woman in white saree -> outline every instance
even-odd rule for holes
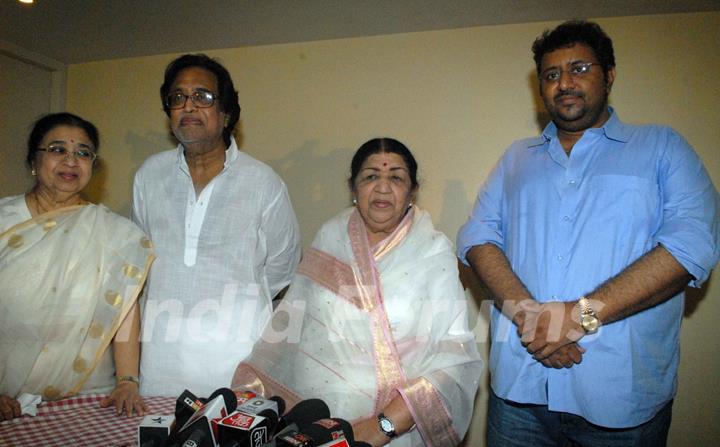
[[[36,122],[29,137],[27,161],[37,182],[28,194],[0,199],[0,364],[0,421],[20,416],[20,406],[16,398],[23,394],[41,395],[44,400],[54,400],[85,393],[110,393],[101,406],[114,406],[118,413],[143,413],[146,408],[138,393],[139,329],[139,312],[136,302],[154,256],[151,243],[133,223],[111,212],[103,206],[90,204],[81,198],[80,192],[89,182],[97,155],[98,135],[95,126],[79,117],[68,113],[45,115]]]
[[[429,214],[411,204],[417,189],[417,165],[410,151],[396,139],[372,139],[359,148],[352,161],[350,184],[356,207],[345,210],[325,224],[304,256],[289,290],[251,356],[237,367],[232,386],[283,397],[290,407],[303,399],[320,398],[327,403],[333,416],[351,420],[355,439],[375,446],[456,445],[460,443],[469,425],[482,366],[474,338],[468,329],[466,296],[458,278],[457,263],[450,241],[433,227]]]

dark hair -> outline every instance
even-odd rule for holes
[[[215,75],[217,82],[219,98],[219,106],[220,110],[228,115],[228,121],[223,130],[223,138],[227,147],[230,143],[230,137],[235,126],[239,118],[241,109],[239,104],[238,93],[234,87],[232,79],[227,69],[217,61],[204,54],[186,54],[172,61],[166,68],[164,76],[164,81],[160,89],[160,94],[163,105],[163,109],[168,116],[170,116],[170,110],[166,100],[168,94],[179,73],[186,68],[198,67],[209,71]]]
[[[417,163],[414,157],[408,148],[403,143],[391,138],[376,138],[368,141],[361,145],[354,155],[351,164],[351,174],[348,183],[351,190],[354,190],[355,181],[364,162],[372,155],[379,153],[394,153],[399,155],[403,158],[410,175],[412,190],[418,187],[417,175]]]
[[[545,54],[561,48],[569,47],[576,43],[582,43],[591,48],[598,60],[605,75],[615,66],[615,59],[612,41],[597,23],[579,20],[571,20],[563,23],[551,31],[546,29],[542,35],[535,40],[532,46],[537,73],[540,76],[542,59]]]
[[[28,138],[26,162],[28,167],[32,168],[32,164],[36,157],[38,146],[47,133],[56,127],[61,126],[65,126],[79,128],[85,132],[92,143],[96,154],[99,149],[99,134],[97,129],[94,124],[76,115],[66,112],[56,113],[44,115],[35,122]]]

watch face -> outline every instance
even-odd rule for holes
[[[394,431],[394,427],[392,423],[392,422],[385,418],[381,418],[379,422],[380,422],[381,429],[386,432],[390,432]]]
[[[598,328],[599,324],[597,317],[593,315],[583,315],[581,319],[581,324],[585,331],[589,333],[595,332]]]

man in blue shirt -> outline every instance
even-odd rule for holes
[[[481,189],[471,217],[458,233],[458,256],[472,267],[496,300],[492,313],[491,386],[487,440],[491,446],[560,445],[665,445],[670,422],[672,401],[676,392],[680,329],[686,284],[698,288],[718,261],[720,233],[720,199],[699,157],[683,138],[669,127],[625,125],[607,102],[616,73],[612,41],[596,23],[572,20],[544,33],[533,45],[540,91],[546,109],[552,120],[540,137],[517,141],[510,146]]]

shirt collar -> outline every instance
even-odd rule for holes
[[[622,142],[626,142],[630,140],[631,129],[626,125],[620,121],[617,112],[611,107],[609,107],[610,116],[604,125],[597,129],[596,131],[602,131],[606,138]],[[554,122],[551,121],[545,128],[540,136],[533,138],[528,141],[527,147],[530,148],[542,145],[549,141],[557,136],[557,128]]]
[[[225,159],[223,171],[225,171],[239,156],[239,150],[237,146],[236,142],[233,136],[230,137],[230,146],[226,149],[225,154],[226,154]],[[189,170],[184,155],[184,149],[182,144],[178,144],[176,149],[178,164],[179,168],[184,172],[189,174]]]

